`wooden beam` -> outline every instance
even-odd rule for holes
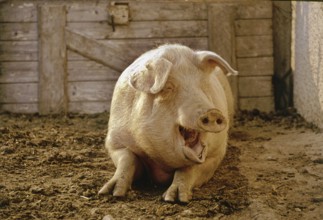
[[[66,49],[64,31],[66,23],[66,10],[64,6],[60,5],[52,5],[44,4],[39,6],[38,10],[39,28],[39,114],[56,114],[66,112],[67,108],[66,88]]]
[[[90,39],[90,38],[75,32],[67,28],[65,29],[66,43],[68,48],[88,58],[107,66],[112,68],[120,72],[122,72],[127,64],[126,60],[123,57],[127,55],[119,52],[114,45],[106,45],[99,42],[95,40]]]
[[[236,7],[231,5],[223,4],[210,4],[208,8],[208,14],[209,50],[213,51],[217,53],[225,59],[233,68],[237,67],[236,63],[235,46],[235,42],[234,21],[236,17]],[[238,107],[238,77],[232,75],[229,79],[233,95],[235,101],[234,105],[236,110]]]
[[[86,36],[92,39],[101,40],[110,39],[108,40],[117,39],[136,39],[145,38],[143,39],[152,38],[193,37],[206,37],[208,33],[207,32],[207,21],[203,20],[194,20],[192,21],[146,21],[130,22],[129,25],[124,25],[116,26],[114,32],[110,25],[105,22],[100,23],[96,22],[87,22],[69,23],[68,28],[73,31],[79,33],[86,33]]]
[[[279,1],[273,1],[273,16],[274,54],[274,70],[275,104],[275,109],[280,110],[286,109],[289,107],[293,106],[293,79],[291,67],[291,45],[292,11],[292,3],[288,1],[281,2]]]

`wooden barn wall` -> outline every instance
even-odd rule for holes
[[[108,14],[107,9],[109,1],[103,0],[99,1],[57,1],[66,5],[66,26],[72,30],[114,47],[123,53],[128,65],[140,54],[163,43],[181,43],[196,49],[209,49],[208,10],[208,3],[192,2],[173,2],[165,4],[165,2],[129,2],[131,20],[128,26],[117,26],[114,31],[107,21]],[[0,111],[31,113],[38,112],[39,89],[38,58],[38,6],[50,1],[5,1],[0,4],[0,106]],[[273,73],[272,24],[271,2],[242,5],[237,10],[237,16],[234,23],[235,37],[235,48],[236,66],[240,73],[238,85],[239,108],[246,109],[258,108],[265,111],[273,110],[273,93],[271,83],[271,78]],[[120,73],[108,67],[86,58],[68,49],[67,56],[67,96],[69,112],[94,113],[109,110],[114,85]]]
[[[251,8],[251,16],[245,13],[239,16],[235,21],[236,49],[237,68],[239,72],[238,87],[239,95],[239,109],[252,109],[256,108],[262,111],[270,112],[274,110],[274,103],[272,79],[274,73],[273,50],[272,16],[272,2],[259,2]]]
[[[103,43],[112,45],[119,51],[123,53],[128,65],[132,63],[140,54],[163,43],[181,43],[197,49],[207,49],[207,17],[205,4],[193,3],[173,3],[165,5],[165,3],[143,3],[137,2],[133,4],[130,2],[129,6],[131,19],[129,25],[117,25],[113,33],[112,26],[107,23],[108,16],[106,3],[95,4],[91,3],[73,4],[68,8],[67,21],[67,25],[70,29],[86,35]],[[94,112],[108,110],[111,99],[114,85],[119,75],[119,73],[107,67],[89,60],[71,51],[68,51],[68,96],[70,101],[68,105],[69,111],[76,112]]]
[[[38,111],[37,103],[38,101],[38,59],[37,24],[37,16],[35,4],[30,3],[14,3],[4,2],[0,4],[0,76],[0,110],[3,111],[31,113]]]

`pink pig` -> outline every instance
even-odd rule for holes
[[[156,183],[171,184],[163,196],[165,201],[171,201],[188,202],[192,197],[192,189],[202,185],[211,178],[225,155],[227,143],[229,125],[233,115],[233,100],[230,87],[224,73],[237,74],[224,59],[215,53],[207,51],[194,51],[185,46],[174,44],[161,46],[142,55],[129,66],[121,75],[116,85],[111,105],[110,117],[107,136],[105,145],[116,167],[115,175],[102,188],[99,192],[100,194],[111,193],[115,196],[124,196],[131,187],[133,181],[147,172]],[[221,71],[215,71],[216,67],[220,67]]]

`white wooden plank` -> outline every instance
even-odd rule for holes
[[[85,36],[95,39],[99,40],[106,39],[117,39],[140,38],[148,38],[191,37],[207,37],[207,21],[143,21],[141,22],[130,22],[129,25],[117,26],[115,27],[115,31],[112,30],[112,26],[106,22],[96,23],[91,22],[83,23],[69,23],[68,26],[71,30],[75,30]]]
[[[149,20],[207,20],[207,7],[205,3],[201,2],[173,2],[169,3],[155,2],[150,2],[148,5],[145,1],[140,3],[138,2],[134,3],[130,3],[130,12],[132,19],[136,21]]]
[[[14,84],[0,84],[0,103],[33,103],[38,101],[38,84],[36,83],[16,83]]]
[[[270,76],[274,74],[274,70],[273,57],[254,57],[250,58],[238,58],[237,60],[237,64],[239,71],[239,76]]]
[[[37,18],[37,9],[36,11],[37,2],[33,1],[6,1],[0,3],[0,22],[36,22]]]
[[[77,81],[101,81],[112,80],[116,81],[119,78],[120,74],[119,72],[115,70],[101,64],[97,63],[93,61],[72,61],[68,62],[68,76],[67,80],[70,82]]]
[[[240,109],[243,110],[250,110],[257,109],[264,112],[269,112],[274,111],[275,106],[274,105],[274,97],[272,96],[268,97],[262,97],[244,98],[240,98]]]
[[[130,1],[130,13],[135,21],[136,20],[186,20],[205,19],[207,15],[205,3],[200,1],[188,1],[186,0],[181,2],[159,1],[154,2],[150,1],[148,3],[144,1]],[[109,1],[80,1],[65,1],[64,4],[66,4],[68,8],[68,21],[106,21],[108,16],[107,12],[107,8]],[[36,22],[37,18],[37,12],[36,7],[39,2],[37,1],[8,1],[0,3],[0,21],[7,22]],[[242,1],[218,0],[214,1],[206,0],[207,3],[239,3],[238,12],[239,17],[244,19],[255,18],[271,18],[272,14],[271,1]],[[59,0],[55,2],[61,3]]]
[[[271,35],[267,35],[265,36],[240,36],[236,37],[236,51],[237,57],[253,57],[268,56],[272,56],[273,54],[273,39]]]
[[[66,11],[64,6],[56,5],[44,5],[39,6],[39,30],[40,34],[39,76],[39,110],[40,114],[57,114],[66,111],[67,105],[67,98],[65,94],[66,62],[66,48],[64,36],[65,36]]]
[[[30,82],[38,82],[38,71],[37,66],[38,68],[38,62],[1,62],[0,65],[0,83],[9,83]]]
[[[127,66],[127,64],[124,58],[124,54],[119,51],[117,45],[111,45],[113,44],[106,45],[80,34],[70,30],[66,28],[65,31],[66,43],[69,49],[76,51],[84,56],[101,63],[110,67],[120,72],[124,69],[122,67]]]
[[[270,19],[250,19],[248,20],[236,20],[235,23],[235,28],[236,36],[246,36],[265,35],[271,35],[272,33],[272,20]]]
[[[242,97],[258,97],[269,96],[273,96],[272,81],[272,77],[268,76],[261,76],[257,77],[239,77],[239,96]]]
[[[206,20],[207,18],[206,6],[204,3],[196,2],[169,2],[167,3],[150,1],[149,3],[145,2],[129,1],[129,9],[132,21],[163,20]],[[107,21],[108,15],[108,1],[101,1],[99,2],[91,1],[84,2],[83,1],[81,5],[79,2],[75,2],[70,5],[68,9],[67,19],[69,22],[92,21],[90,22],[99,21]]]
[[[35,23],[0,23],[0,40],[37,40],[37,24]]]
[[[114,88],[116,81],[92,81],[88,82],[69,82],[67,88],[68,95],[69,99],[71,102],[78,101],[111,101]]]
[[[79,2],[77,2],[71,3],[67,8],[67,21],[70,22],[79,22],[88,21],[92,22],[101,21],[107,21],[108,17],[108,9],[107,11],[108,2],[104,3],[105,2],[87,1],[83,1],[81,5]]]
[[[241,4],[237,9],[238,9],[237,14],[238,14],[238,18],[243,19],[247,19],[254,18],[252,19],[259,18],[272,18],[272,2],[270,1],[249,1],[249,4]],[[248,3],[248,1],[244,1],[246,2]]]
[[[119,52],[124,55],[123,58],[126,62],[126,65],[120,67],[124,69],[131,63],[139,56],[143,53],[158,46],[162,44],[169,43],[177,43],[182,44],[194,49],[201,50],[208,50],[208,45],[207,38],[162,38],[158,39],[129,39],[121,40],[105,40],[99,41],[108,46],[112,46],[116,47]],[[72,51],[68,51],[68,60],[88,60],[88,59]]]
[[[38,104],[36,103],[26,103],[28,104],[21,103],[17,103],[19,104],[0,104],[0,113],[3,112],[19,113],[28,114],[37,113],[38,111]]]
[[[68,105],[68,111],[74,113],[89,114],[93,114],[105,112],[110,110],[110,101],[104,101],[100,102],[70,102]]]
[[[38,42],[36,41],[0,41],[0,61],[37,61],[38,59]]]

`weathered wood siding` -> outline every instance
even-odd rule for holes
[[[234,8],[232,28],[233,39],[230,47],[233,64],[240,72],[239,78],[234,79],[234,87],[239,108],[246,109],[258,108],[265,111],[273,110],[273,101],[271,79],[273,73],[272,22],[272,9],[271,2],[263,1],[180,1],[128,1],[131,19],[128,25],[115,25],[115,32],[107,21],[109,0],[91,1],[79,1],[75,0],[67,1],[17,1],[16,0],[0,2],[0,111],[21,112],[28,113],[41,112],[46,105],[44,92],[46,87],[43,87],[43,74],[54,74],[43,69],[41,64],[47,60],[40,59],[47,50],[41,51],[43,47],[39,40],[41,23],[40,6],[48,4],[64,5],[66,12],[66,28],[72,32],[65,31],[64,37],[69,45],[80,48],[82,43],[69,41],[71,35],[75,32],[95,40],[108,46],[122,55],[121,62],[116,59],[114,66],[107,67],[98,59],[89,59],[91,54],[90,48],[84,48],[83,56],[74,51],[72,46],[66,52],[66,75],[61,86],[65,91],[65,97],[60,96],[61,104],[66,102],[68,112],[93,113],[109,110],[114,85],[122,70],[141,54],[146,51],[164,43],[181,43],[196,49],[204,50],[211,49],[218,52],[211,40],[218,39],[212,35],[218,32],[210,29],[210,20],[209,8],[215,5]]]
[[[36,4],[32,2],[25,2],[8,1],[0,3],[0,88],[0,111],[20,112],[31,113],[38,112],[38,44],[37,11]]]
[[[249,7],[249,10],[243,10],[243,6],[239,8],[240,13],[235,22],[236,48],[237,69],[239,70],[238,88],[239,98],[239,105],[240,109],[251,109],[256,108],[260,110],[269,112],[274,110],[274,102],[272,81],[272,77],[274,73],[273,54],[272,11],[272,2],[264,2],[258,1],[253,7]]]
[[[182,43],[197,49],[207,49],[207,22],[206,5],[198,3],[171,3],[139,2],[131,3],[131,0],[129,6],[131,18],[129,25],[117,25],[114,32],[111,25],[107,23],[108,12],[106,3],[97,4],[89,2],[85,2],[81,4],[71,4],[69,8],[67,18],[68,22],[67,25],[70,29],[83,34],[102,43],[112,46],[124,55],[125,65],[119,68],[124,69],[136,59],[142,53],[163,43]],[[99,64],[94,64],[88,59],[69,50],[68,55],[68,84],[69,110],[73,112],[94,112],[108,109],[112,96],[114,85],[119,75],[115,70]],[[76,68],[83,71],[75,72]]]

